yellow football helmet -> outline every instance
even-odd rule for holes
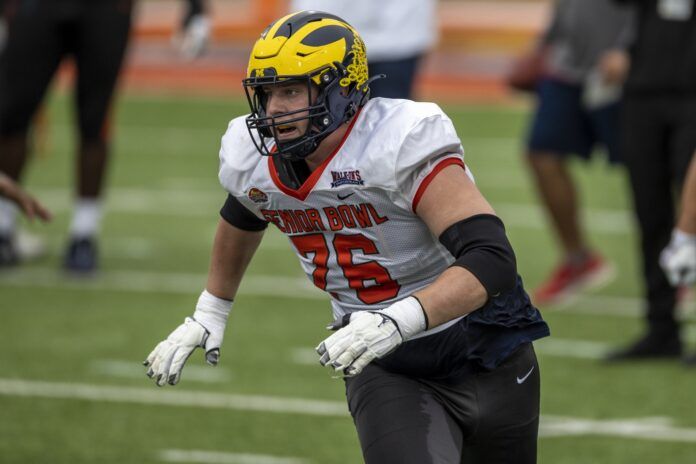
[[[357,31],[339,17],[319,11],[301,11],[286,16],[272,23],[261,35],[252,49],[246,77],[243,84],[252,113],[246,120],[252,139],[262,155],[278,154],[287,159],[301,159],[312,153],[323,139],[343,123],[351,118],[369,98],[369,87],[368,70],[365,46]],[[269,116],[266,112],[266,97],[262,87],[289,81],[305,82],[308,88],[314,85],[318,88],[318,94],[315,101],[308,101],[308,106],[300,110]],[[309,119],[307,130],[303,135],[290,141],[281,142],[276,138],[277,128],[276,118],[281,118],[294,115],[292,122]],[[260,136],[255,137],[253,132],[257,132]],[[283,123],[291,122],[286,118]]]

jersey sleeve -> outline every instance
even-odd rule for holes
[[[245,121],[246,116],[241,116],[231,121],[226,132],[222,138],[221,146],[219,154],[219,181],[223,188],[240,203],[240,205],[260,220],[264,220],[263,216],[259,210],[258,205],[251,200],[247,195],[250,183],[255,171],[261,164],[261,158],[252,141]]]
[[[229,193],[237,197],[244,195],[244,186],[252,174],[254,169],[259,163],[259,156],[250,140],[250,136],[245,124],[245,115],[232,120],[229,124],[227,130],[222,138],[219,156],[219,180],[224,189]]]
[[[450,165],[458,165],[464,168],[463,156],[464,151],[451,120],[438,108],[438,111],[419,120],[404,138],[396,158],[395,173],[396,184],[414,212],[426,187],[439,171]]]

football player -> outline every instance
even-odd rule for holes
[[[224,329],[240,282],[269,222],[288,236],[309,279],[330,296],[336,332],[317,345],[319,362],[345,377],[348,405],[355,423],[366,462],[383,464],[440,462],[535,463],[539,410],[539,369],[531,342],[549,334],[548,327],[529,299],[516,272],[516,261],[501,221],[478,190],[463,160],[463,148],[451,121],[436,104],[369,97],[369,78],[364,44],[356,31],[339,17],[316,11],[303,11],[286,16],[269,25],[253,47],[244,84],[252,114],[232,119],[222,140],[219,179],[228,193],[217,229],[208,280],[193,313],[148,355],[147,373],[159,386],[178,384],[185,361],[196,347],[203,347],[209,364],[218,364]]]

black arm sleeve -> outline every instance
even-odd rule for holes
[[[515,255],[505,233],[504,225],[498,217],[490,214],[478,214],[453,224],[440,235],[439,240],[452,254],[456,259],[453,265],[463,267],[470,271],[482,284],[491,298],[503,292],[512,290],[516,284],[517,275]]]
[[[228,196],[220,212],[221,217],[230,224],[240,229],[248,231],[260,231],[266,229],[268,222],[260,219],[255,215],[233,196],[228,194]]]

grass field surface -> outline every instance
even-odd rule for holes
[[[342,383],[319,366],[311,349],[326,336],[324,326],[330,318],[327,299],[307,282],[284,236],[270,227],[241,287],[217,368],[206,367],[199,351],[190,360],[178,387],[158,389],[145,376],[141,362],[153,347],[189,314],[204,283],[213,232],[225,195],[217,181],[217,149],[228,120],[246,111],[242,101],[122,95],[115,116],[115,149],[101,242],[101,270],[94,278],[68,278],[59,269],[70,211],[74,141],[70,100],[58,94],[47,105],[45,130],[37,133],[39,149],[27,173],[27,185],[55,211],[56,218],[50,225],[24,224],[24,229],[47,241],[46,257],[0,273],[0,463],[143,463],[340,464],[361,462],[357,438],[345,405]],[[696,463],[696,369],[688,370],[675,361],[605,366],[600,359],[607,350],[630,340],[642,331],[639,272],[636,239],[623,171],[607,167],[600,159],[587,164],[573,162],[591,240],[614,264],[617,276],[607,287],[583,294],[563,306],[541,308],[554,336],[536,344],[542,372],[542,416],[538,462],[556,464],[603,463]],[[558,258],[555,243],[539,207],[520,153],[528,110],[516,107],[446,106],[456,125],[478,184],[506,224],[517,254],[519,271],[530,289],[540,282]],[[680,310],[687,323],[694,311],[693,300]],[[685,332],[693,348],[693,333],[687,325]]]

